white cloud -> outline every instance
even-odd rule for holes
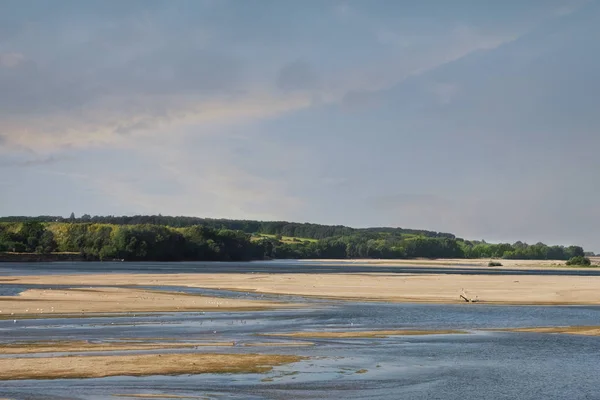
[[[159,96],[152,98],[132,97],[101,99],[74,112],[64,112],[50,115],[16,116],[5,116],[0,119],[0,134],[3,138],[3,147],[7,150],[24,148],[44,153],[55,151],[62,148],[75,148],[135,145],[133,141],[141,136],[154,135],[165,135],[157,132],[167,127],[174,129],[185,125],[210,126],[222,124],[237,124],[276,115],[309,106],[312,100],[304,93],[282,96],[271,93],[256,92],[230,98],[198,99],[192,96]]]
[[[410,38],[416,42],[410,49],[381,50],[380,56],[337,67],[317,75],[313,66],[316,60],[293,62],[294,56],[279,69],[279,76],[271,76],[270,81],[260,72],[268,69],[269,59],[252,59],[247,48],[240,53],[221,43],[215,29],[199,29],[193,24],[186,25],[185,41],[175,26],[169,26],[154,13],[144,13],[143,18],[132,16],[113,22],[92,21],[88,26],[81,23],[53,28],[51,36],[44,38],[54,52],[36,48],[24,39],[23,46],[30,46],[27,59],[20,53],[3,53],[0,58],[0,88],[0,151],[29,151],[47,153],[66,148],[130,146],[133,139],[155,135],[169,127],[174,130],[181,126],[195,125],[199,134],[215,126],[255,122],[319,104],[346,103],[361,94],[387,89],[414,74],[421,73],[480,49],[487,49],[498,45],[508,38],[485,35],[472,29],[461,27],[447,35],[443,33],[420,44],[418,36]],[[335,9],[340,16],[353,17],[348,23],[361,25],[376,36],[396,42],[405,35],[379,26],[373,21],[367,21],[346,3],[338,3]],[[271,56],[280,60],[286,51],[276,48]]]
[[[460,87],[458,84],[450,83],[444,83],[432,82],[427,85],[428,90],[433,94],[438,102],[442,104],[447,104],[451,102],[460,92]]]

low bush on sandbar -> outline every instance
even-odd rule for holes
[[[566,263],[566,265],[571,266],[590,266],[591,262],[589,258],[582,256],[577,256],[570,258]]]

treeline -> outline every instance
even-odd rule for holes
[[[250,240],[250,235],[240,231],[218,230],[202,226],[195,226],[177,229],[155,225],[140,225],[122,226],[103,224],[81,223],[55,223],[47,224],[35,221],[30,221],[20,224],[16,223],[0,225],[0,251],[48,253],[53,252],[76,252],[91,260],[103,260],[122,259],[130,261],[173,261],[196,260],[219,261],[242,261],[265,258],[263,246]]]
[[[376,229],[353,230],[350,234],[330,237],[311,241],[296,237],[285,240],[280,233],[262,232],[251,234],[241,230],[218,228],[208,225],[195,225],[183,227],[176,227],[148,224],[113,224],[84,222],[44,222],[28,220],[24,222],[10,222],[0,223],[0,251],[40,253],[63,252],[76,252],[91,260],[122,259],[136,261],[176,261],[189,260],[236,261],[270,259],[304,259],[385,258],[392,259],[415,258],[496,258],[519,259],[552,259],[565,260],[584,255],[584,249],[578,246],[550,246],[540,243],[529,245],[521,242],[498,244],[465,240],[453,237],[439,237],[399,232],[393,229]]]
[[[346,237],[330,238],[314,242],[290,243],[276,243],[274,249],[274,258],[296,258],[300,259],[319,258],[371,258],[394,259],[427,258],[464,258],[468,259],[481,258],[525,259],[536,260],[568,260],[573,257],[584,256],[584,249],[579,246],[549,246],[542,243],[531,245],[520,242],[512,244],[491,244],[483,242],[474,242],[453,238],[435,238],[420,236],[399,236],[383,235],[379,238],[366,238],[359,235]]]
[[[454,234],[431,231],[400,228],[354,228],[338,225],[326,225],[306,223],[297,223],[282,221],[265,221],[243,220],[215,219],[178,216],[147,215],[127,216],[96,216],[84,215],[78,218],[73,214],[68,218],[53,216],[25,217],[21,216],[7,217],[0,217],[0,222],[23,222],[28,221],[51,222],[86,223],[121,225],[156,225],[180,228],[200,225],[217,230],[227,229],[240,231],[251,234],[260,234],[277,235],[315,239],[322,239],[359,234],[367,234],[386,233],[394,235],[416,235],[428,237],[454,238]]]

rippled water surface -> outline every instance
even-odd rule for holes
[[[282,297],[293,302],[306,301],[306,309],[252,312],[131,314],[88,318],[63,318],[0,320],[0,343],[28,340],[71,340],[110,341],[134,338],[169,341],[236,342],[234,347],[203,347],[199,349],[171,350],[177,352],[256,353],[295,354],[310,357],[305,361],[280,367],[267,374],[218,374],[35,381],[0,381],[0,398],[31,399],[117,399],[116,394],[158,394],[208,399],[594,399],[600,398],[600,337],[527,333],[493,332],[489,328],[571,325],[600,325],[600,307],[564,307],[492,306],[480,304],[441,305],[368,303],[309,300],[293,297]],[[460,329],[469,332],[464,334],[357,339],[298,339],[256,336],[261,333],[332,330],[376,330],[380,329]],[[162,290],[174,290],[228,297],[259,296],[225,291],[158,287]],[[260,342],[282,343],[290,341],[312,343],[312,346],[284,347],[250,347],[245,345]],[[13,295],[32,286],[0,285],[0,296]]]

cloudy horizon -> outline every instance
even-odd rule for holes
[[[273,1],[210,0],[186,1],[4,1],[0,8],[0,215],[112,215],[155,214],[237,219],[282,220],[353,226],[392,226],[450,232],[464,238],[500,242],[520,241],[583,245],[586,250],[600,252],[600,189],[597,173],[600,169],[600,42],[600,2],[596,0],[546,0],[492,2],[470,1]]]

